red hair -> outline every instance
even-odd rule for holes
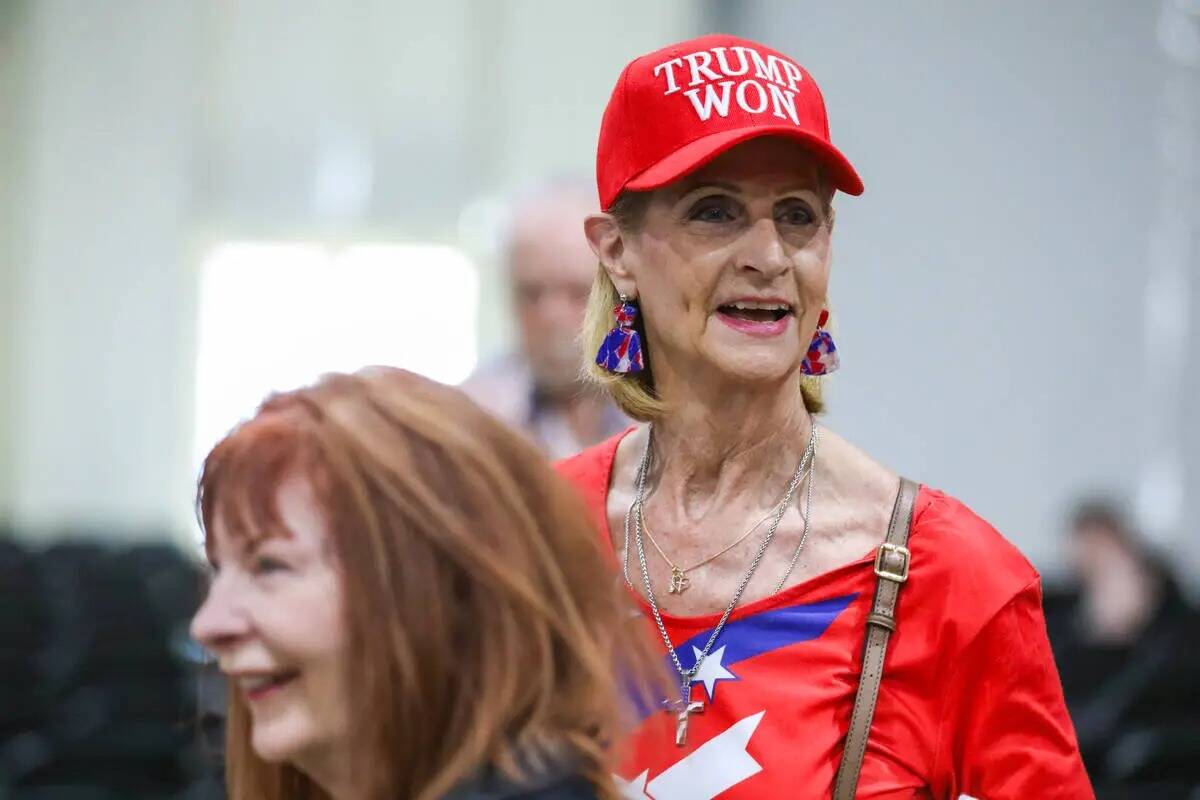
[[[616,676],[658,675],[651,651],[607,565],[598,536],[580,499],[528,441],[491,418],[458,391],[402,370],[376,368],[351,375],[329,375],[313,386],[269,398],[254,417],[230,433],[207,457],[199,484],[198,509],[209,549],[218,522],[234,537],[287,535],[274,502],[283,480],[297,474],[308,480],[331,533],[330,547],[343,579],[348,638],[349,718],[354,720],[354,770],[365,798],[438,798],[482,769],[494,769],[518,781],[529,772],[561,769],[588,777],[602,797],[617,797],[611,779],[611,745],[620,739],[626,708]],[[228,787],[232,800],[324,797],[317,785],[293,767],[263,762],[250,747],[250,719],[239,695],[231,692],[226,746]]]

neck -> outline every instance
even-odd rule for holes
[[[292,763],[298,769],[304,773],[313,781],[333,800],[354,800],[357,796],[352,778],[347,768],[350,758],[348,753],[336,754],[323,752],[306,754],[303,758],[294,759]]]
[[[672,412],[654,426],[653,467],[650,476],[656,493],[680,507],[689,519],[696,520],[705,516],[710,508],[737,498],[748,498],[764,507],[776,503],[789,482],[808,443],[813,422],[804,405],[797,375],[791,374],[779,384],[768,387],[748,387],[744,384],[707,387],[697,382],[669,381],[659,391]]]

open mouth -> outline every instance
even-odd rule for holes
[[[777,322],[792,314],[791,306],[784,303],[764,303],[739,301],[734,303],[725,304],[718,307],[718,312],[732,318],[750,322],[765,323]]]
[[[778,327],[778,323],[793,315],[792,305],[780,302],[736,301],[736,302],[720,305],[716,311],[728,322],[739,328],[750,328],[758,326],[765,326],[769,328]]]
[[[301,673],[297,670],[286,670],[275,673],[251,676],[244,676],[239,679],[239,684],[249,701],[256,701],[264,698],[295,681]]]

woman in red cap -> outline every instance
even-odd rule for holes
[[[600,262],[584,333],[598,353],[593,371],[624,411],[643,424],[562,464],[601,522],[681,689],[662,710],[648,713],[632,740],[620,778],[626,797],[702,798],[1092,798],[1045,634],[1038,573],[1010,543],[960,502],[934,489],[911,483],[818,423],[822,376],[838,367],[837,349],[827,329],[834,191],[860,195],[864,186],[848,160],[831,144],[823,99],[810,74],[791,59],[760,44],[727,36],[706,36],[636,58],[621,74],[603,117],[596,172],[603,213],[587,218],[586,233]]]

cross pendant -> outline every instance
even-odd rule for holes
[[[677,746],[684,747],[686,743],[689,724],[691,714],[702,714],[704,710],[703,702],[691,700],[691,687],[689,682],[684,689],[682,699],[677,705],[677,719],[675,741]]]
[[[680,594],[690,586],[690,582],[683,570],[677,567],[672,567],[671,578],[668,590],[668,594]]]

